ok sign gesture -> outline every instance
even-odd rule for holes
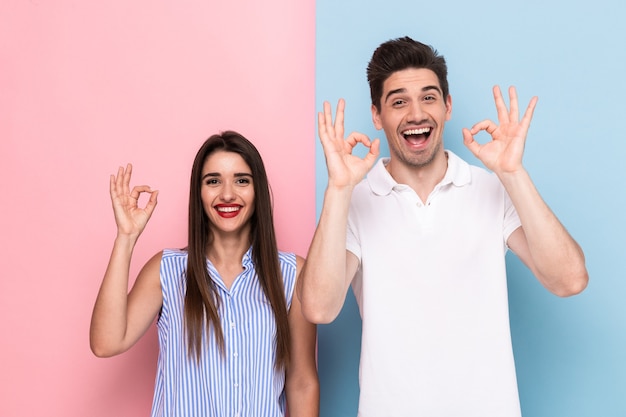
[[[324,111],[318,113],[318,133],[324,150],[329,176],[329,185],[340,187],[353,186],[360,182],[378,158],[380,140],[371,141],[367,135],[357,132],[352,132],[344,141],[344,121],[345,101],[340,99],[337,106],[337,113],[334,122],[330,103],[324,101]],[[369,148],[368,154],[363,158],[351,154],[358,142]]]
[[[118,234],[130,235],[134,237],[138,237],[144,229],[156,206],[158,191],[153,191],[148,185],[135,186],[130,190],[130,181],[132,173],[132,165],[128,164],[126,168],[120,167],[117,174],[110,177],[110,193],[116,222],[118,229]],[[144,208],[138,207],[138,202],[139,198],[142,193],[149,193],[150,197]]]
[[[475,124],[471,129],[463,128],[463,142],[473,154],[489,169],[498,174],[514,172],[522,168],[522,158],[527,134],[537,101],[537,97],[532,98],[521,120],[519,120],[518,99],[515,87],[509,87],[510,109],[506,106],[499,86],[494,86],[493,91],[499,125],[490,120],[485,120]],[[473,137],[481,131],[485,131],[492,137],[491,141],[481,145]]]

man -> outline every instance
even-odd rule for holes
[[[452,107],[445,60],[433,48],[406,37],[383,43],[374,53],[368,67],[374,126],[385,131],[391,155],[378,161],[379,141],[356,132],[343,139],[344,101],[340,99],[334,123],[329,103],[324,103],[324,111],[318,115],[319,136],[324,149],[329,175],[321,216],[298,284],[304,316],[314,323],[328,323],[338,316],[351,283],[363,320],[360,378],[359,417],[420,416],[506,417],[521,416],[510,336],[504,253],[510,248],[549,291],[562,297],[577,294],[585,288],[588,278],[582,251],[539,195],[522,164],[524,144],[537,99],[533,98],[520,120],[515,88],[509,90],[510,106],[508,110],[498,86],[493,89],[499,124],[486,120],[462,131],[465,145],[491,172],[468,164],[443,147],[444,124],[450,119]],[[370,149],[363,159],[351,154],[359,142]],[[479,145],[473,136],[485,130],[493,140]]]

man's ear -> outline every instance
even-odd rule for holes
[[[452,98],[450,94],[449,93],[446,99],[446,121],[448,121],[451,119],[452,107]]]
[[[374,104],[372,104],[371,107],[372,116],[372,120],[374,125],[377,130],[381,130],[382,128],[382,123],[380,119],[380,113]]]

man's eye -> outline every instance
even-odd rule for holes
[[[432,95],[429,95],[424,97],[424,101],[432,101],[436,100],[436,97]]]
[[[404,104],[404,100],[394,100],[392,103],[393,106],[398,106]]]

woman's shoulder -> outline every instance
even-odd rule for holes
[[[279,249],[278,253],[279,261],[281,264],[291,265],[296,266],[296,259],[297,255],[293,252],[285,251],[280,251]]]
[[[187,264],[188,252],[184,249],[179,249],[167,248],[163,249],[161,257],[161,266],[167,268],[179,269],[181,268],[186,269]]]
[[[279,251],[279,259],[282,272],[285,279],[296,281],[295,280],[304,262],[304,258],[298,255],[293,252]]]
[[[162,250],[162,259],[171,258],[186,258],[188,253],[185,249],[167,248],[166,248]]]

